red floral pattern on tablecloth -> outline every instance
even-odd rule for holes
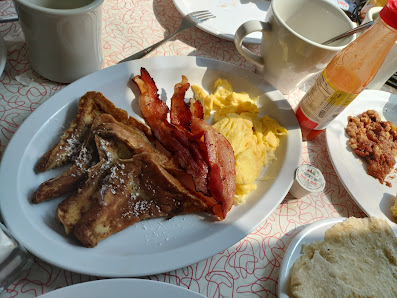
[[[279,207],[252,233],[228,249],[208,259],[175,271],[142,278],[151,279],[173,284],[198,292],[209,297],[275,297],[280,266],[286,250],[294,235],[307,225],[323,218],[347,216],[363,217],[364,214],[345,190],[333,168],[327,152],[324,134],[314,141],[302,145],[303,151],[301,162],[313,164],[321,170],[327,182],[325,190],[317,195],[310,195],[300,200],[296,200],[288,195]],[[166,33],[176,30],[182,18],[170,0],[106,0],[103,9],[103,44],[105,59],[105,67],[111,66],[126,57],[162,39]],[[8,51],[8,62],[1,78],[0,91],[0,160],[9,141],[24,119],[42,103],[65,86],[54,83],[36,75],[29,66],[27,50],[19,24],[15,23],[0,24],[0,33],[3,37]],[[157,56],[189,55],[206,57],[226,61],[250,70],[254,71],[254,66],[239,55],[232,42],[223,40],[195,28],[181,33],[175,41],[169,42],[148,55],[148,57]],[[94,276],[88,276],[63,270],[36,258],[31,268],[3,293],[0,297],[34,297],[62,287],[98,279]],[[309,86],[303,85],[300,89],[287,97],[294,108]],[[0,16],[4,17],[15,13],[10,0],[0,2]],[[29,85],[20,84],[15,78],[20,75],[24,75],[35,80]],[[258,46],[250,46],[251,50],[258,51]]]

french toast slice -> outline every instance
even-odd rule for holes
[[[32,203],[38,203],[43,202],[60,196],[77,189],[82,182],[87,178],[87,171],[91,166],[99,161],[98,152],[94,138],[94,129],[100,124],[107,119],[102,116],[104,114],[99,114],[93,121],[92,125],[90,127],[90,131],[83,144],[80,149],[79,153],[72,166],[66,171],[59,176],[50,179],[40,184],[32,196]]]
[[[177,175],[178,174],[184,173],[173,156],[169,152],[164,150],[161,145],[157,144],[152,140],[149,140],[139,129],[124,124],[120,122],[107,120],[97,127],[96,128],[95,133],[103,138],[111,138],[122,144],[123,144],[132,150],[134,154],[145,152],[150,153],[157,162],[169,172]],[[104,114],[104,117],[111,117],[110,115]]]
[[[99,111],[95,103],[90,96],[86,94],[79,100],[78,112],[68,127],[64,132],[57,144],[42,156],[36,165],[36,171],[43,172],[50,169],[58,167],[72,160],[78,153],[80,148],[86,137],[95,118],[99,113]]]
[[[130,116],[128,114],[125,110],[118,108],[100,92],[89,91],[80,98],[78,112],[68,127],[64,132],[57,144],[44,154],[36,165],[36,170],[39,172],[43,172],[58,167],[71,161],[75,158],[79,151],[83,142],[84,142],[96,116],[104,113],[112,115],[116,120],[130,126],[136,127],[143,132],[149,137],[151,136],[151,130],[145,124]]]
[[[98,161],[98,156],[93,140],[93,136],[91,132],[80,149],[80,151],[72,166],[59,176],[50,179],[40,184],[34,193],[31,200],[36,204],[61,196],[78,188],[78,187],[87,177],[87,169]]]
[[[172,217],[176,215],[203,212],[208,212],[209,208],[197,193],[187,188],[153,159],[155,157],[148,152],[134,155],[130,160],[120,160],[115,163],[110,172],[103,180],[100,188],[97,192],[97,198],[92,205],[82,216],[75,226],[73,232],[77,239],[86,247],[94,247],[102,240],[140,221],[160,217]]]

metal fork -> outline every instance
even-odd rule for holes
[[[198,24],[215,17],[215,16],[211,14],[207,9],[202,11],[198,11],[188,14],[183,18],[181,23],[179,27],[176,31],[157,43],[120,61],[120,63],[141,58],[167,41],[174,37],[182,31],[194,27]]]

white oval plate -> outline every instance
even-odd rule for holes
[[[82,283],[58,289],[40,296],[42,298],[59,298],[82,297],[109,298],[109,297],[126,298],[136,297],[143,298],[174,297],[172,298],[201,298],[205,296],[193,291],[174,285],[163,282],[140,279],[108,279]]]
[[[173,0],[174,4],[180,13],[184,16],[194,11],[209,10],[217,18],[214,18],[197,25],[197,27],[208,33],[227,40],[234,41],[234,35],[240,25],[250,20],[256,20],[265,21],[270,5],[270,1],[266,0],[243,1],[239,0],[218,0],[214,1],[208,0],[193,1],[189,0]],[[246,39],[245,37],[244,42],[252,44],[261,44],[261,32],[251,33]]]
[[[156,57],[123,63],[105,69],[74,82],[57,93],[45,102],[27,118],[15,134],[6,149],[0,167],[0,208],[6,224],[14,235],[29,251],[46,261],[62,268],[76,272],[106,277],[141,276],[171,271],[200,261],[227,249],[253,231],[282,201],[292,185],[294,172],[300,161],[301,149],[301,132],[292,108],[282,94],[252,72],[224,62],[196,57]],[[61,173],[65,169],[58,169],[35,175],[34,167],[39,158],[55,143],[76,112],[79,98],[88,91],[100,91],[116,105],[141,120],[139,107],[136,99],[140,92],[130,78],[140,73],[140,67],[145,67],[155,80],[162,98],[171,98],[175,84],[181,81],[181,75],[186,75],[190,83],[203,86],[208,92],[212,92],[212,84],[216,78],[223,77],[229,80],[237,92],[246,91],[252,96],[259,96],[258,102],[261,113],[271,115],[290,131],[282,140],[276,152],[277,159],[265,168],[265,176],[276,177],[270,181],[258,181],[258,188],[247,197],[247,203],[233,208],[224,221],[214,222],[196,215],[176,216],[169,220],[161,219],[154,219],[138,223],[102,241],[94,248],[86,248],[79,244],[72,236],[66,237],[62,227],[55,219],[56,208],[63,198],[59,198],[38,204],[30,204],[30,197],[40,183]],[[186,97],[194,96],[190,89]]]
[[[349,137],[345,131],[348,116],[355,116],[370,109],[377,111],[383,120],[387,120],[391,121],[397,125],[397,96],[384,91],[370,90],[364,90],[339,116],[330,123],[326,130],[326,142],[330,158],[338,176],[349,193],[366,214],[374,216],[388,219],[393,230],[397,231],[397,219],[393,217],[390,207],[394,204],[397,189],[396,164],[394,173],[389,176],[388,180],[392,183],[392,188],[381,184],[378,180],[367,174],[366,169],[366,164],[364,160],[355,155],[348,144]]]
[[[278,298],[285,297],[283,298],[290,297],[289,285],[290,277],[290,271],[293,265],[298,258],[302,255],[301,253],[302,245],[311,243],[317,240],[324,240],[325,232],[328,229],[338,222],[342,222],[348,218],[330,218],[326,219],[320,220],[314,223],[310,224],[302,230],[294,237],[292,241],[288,247],[282,262],[280,269],[278,284]]]

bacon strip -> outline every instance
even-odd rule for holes
[[[208,181],[210,190],[215,200],[221,204],[223,219],[230,210],[233,204],[235,191],[235,161],[233,148],[226,138],[205,121],[197,117],[193,117],[190,127],[193,134],[197,139],[201,139],[204,135],[204,142],[210,168],[209,177]]]
[[[167,121],[167,115],[169,110],[165,102],[160,100],[157,93],[158,89],[146,69],[141,68],[141,75],[134,76],[133,80],[137,85],[141,93],[139,100],[140,109],[144,118],[153,131],[155,136],[165,149],[175,154],[179,164],[186,172],[192,176],[196,190],[206,195],[211,195],[208,186],[208,174],[209,170],[205,155],[191,133],[187,133],[178,129]]]
[[[149,74],[144,68],[141,68],[141,76],[136,76],[132,79],[137,85],[142,95],[139,100],[140,108],[143,116],[150,126],[149,121],[154,124],[158,122],[167,122],[167,116],[169,109],[165,102],[159,99],[158,94],[158,89],[154,81]]]
[[[185,94],[190,86],[186,77],[182,75],[182,82],[175,85],[174,89],[174,93],[171,99],[171,107],[170,118],[171,124],[176,125],[182,127],[187,130],[189,130],[189,126],[191,121],[192,114],[186,102],[185,104]]]

